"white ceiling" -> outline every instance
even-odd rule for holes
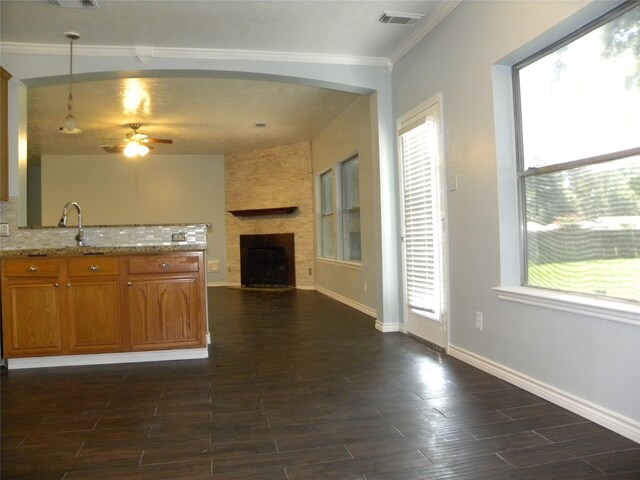
[[[313,0],[283,1],[97,0],[98,9],[51,7],[46,0],[1,0],[0,5],[0,39],[3,47],[28,48],[37,45],[69,46],[63,32],[74,31],[82,35],[73,47],[77,55],[82,49],[112,47],[146,47],[180,49],[206,49],[241,55],[299,55],[338,58],[345,62],[376,64],[392,63],[432,29],[460,1],[369,1]],[[125,110],[122,97],[132,80],[118,79],[84,81],[77,75],[74,87],[74,114],[84,132],[78,135],[58,135],[57,130],[66,113],[67,85],[49,85],[28,88],[29,154],[95,154],[103,152],[99,145],[119,142],[127,132],[126,123],[143,123],[141,131],[153,137],[172,138],[174,145],[158,145],[154,153],[196,153],[211,154],[307,140],[316,134],[353,100],[356,94],[291,84],[222,78],[142,78],[137,86],[146,92],[149,109]],[[416,13],[426,16],[418,24],[411,26],[378,23],[378,19],[384,11]],[[255,122],[267,122],[267,128],[255,129]],[[68,64],[68,57],[60,56],[60,61]]]

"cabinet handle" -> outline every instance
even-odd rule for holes
[[[165,262],[162,262],[158,265],[162,268],[168,268],[170,265],[169,264]]]
[[[132,286],[132,282],[128,281],[130,282],[127,282],[127,286],[131,287]]]
[[[28,271],[33,272],[38,272],[39,270],[39,268],[38,267],[34,265],[30,265],[27,269]]]
[[[101,268],[97,265],[93,265],[93,264],[88,267],[88,270],[93,271],[99,271],[100,269]]]
[[[66,285],[69,289],[72,285],[70,282],[66,284]]]
[[[52,285],[56,288],[60,287],[59,286],[59,282],[58,284],[57,282]]]

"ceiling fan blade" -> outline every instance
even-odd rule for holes
[[[121,153],[124,151],[125,145],[101,145],[101,149],[102,148],[108,153]]]
[[[174,142],[170,139],[165,139],[151,138],[147,138],[142,141],[145,143],[156,143],[167,144],[171,144]]]

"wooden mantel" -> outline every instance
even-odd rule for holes
[[[229,210],[229,213],[237,217],[265,216],[272,215],[276,215],[291,214],[299,207],[295,206],[288,206],[286,207],[265,208],[255,209]]]

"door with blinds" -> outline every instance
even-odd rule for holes
[[[415,110],[400,120],[399,135],[403,203],[403,230],[402,234],[405,296],[405,325],[407,332],[443,347],[447,347],[446,301],[448,297],[445,282],[446,272],[444,232],[445,218],[443,183],[444,161],[442,151],[440,101],[436,98]]]

